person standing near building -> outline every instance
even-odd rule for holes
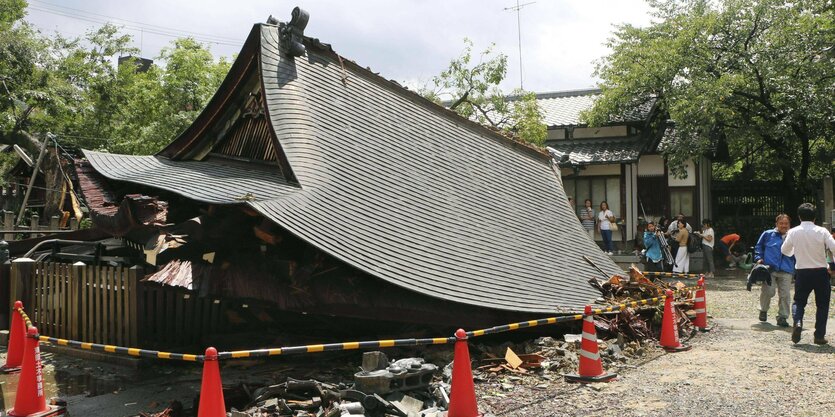
[[[801,221],[800,225],[789,230],[781,247],[782,254],[795,257],[796,263],[795,293],[792,308],[794,326],[791,339],[794,344],[799,343],[801,336],[804,312],[810,293],[814,292],[817,311],[816,316],[814,336],[814,343],[821,345],[829,343],[825,338],[831,291],[825,253],[827,249],[835,254],[835,240],[827,230],[814,224],[816,217],[816,207],[809,203],[803,203],[798,208],[798,216]]]
[[[657,234],[656,233],[656,226],[653,222],[649,222],[643,235],[643,241],[645,248],[645,255],[647,260],[646,265],[646,271],[663,272],[661,245]]]
[[[675,237],[679,229],[679,223],[684,223],[688,233],[692,233],[692,227],[686,222],[684,213],[679,213],[674,221],[670,223],[667,229],[667,233],[672,237]]]
[[[615,218],[606,201],[602,201],[600,205],[600,211],[598,214],[598,227],[604,243],[604,250],[609,255],[613,255],[612,229],[611,225],[615,222]]]
[[[580,218],[582,225],[593,242],[595,239],[595,215],[594,210],[592,206],[592,202],[590,199],[586,199],[584,203],[584,207],[580,209]]]
[[[827,255],[827,260],[829,267],[829,271],[830,277],[831,277],[835,278],[835,251],[827,251],[828,257]],[[834,240],[835,238],[835,228],[834,226],[831,230],[831,234]]]
[[[702,249],[704,258],[706,265],[706,278],[714,278],[715,274],[715,266],[713,253],[715,233],[712,227],[711,219],[702,219],[702,229],[700,233],[696,231],[696,234],[702,238]]]
[[[689,256],[687,244],[689,236],[689,233],[684,222],[678,222],[678,232],[675,236],[678,246],[675,258],[675,264],[673,268],[673,272],[680,273],[689,273]]]
[[[754,261],[759,264],[768,265],[771,276],[771,285],[764,283],[761,287],[759,320],[763,322],[767,321],[767,314],[771,300],[774,296],[775,292],[779,294],[778,311],[776,318],[777,325],[781,327],[789,327],[788,321],[791,297],[790,293],[792,280],[795,272],[795,257],[784,255],[781,250],[786,235],[790,227],[790,217],[786,214],[779,214],[775,220],[775,228],[763,232],[755,246]]]

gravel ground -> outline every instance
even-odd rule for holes
[[[750,293],[745,290],[745,275],[741,272],[727,272],[708,283],[707,301],[713,332],[696,334],[688,343],[694,347],[690,351],[651,357],[638,366],[619,369],[619,380],[608,384],[570,385],[560,381],[551,381],[536,388],[517,387],[513,391],[496,393],[506,399],[499,405],[489,399],[480,402],[485,413],[498,416],[657,416],[680,415],[743,416],[835,416],[835,347],[811,344],[814,315],[813,295],[806,312],[806,327],[799,345],[791,344],[789,330],[775,326],[776,296],[769,314],[770,322],[761,323],[757,320],[759,290],[755,287]],[[835,298],[833,301],[828,328],[828,339],[835,342]],[[480,394],[490,396],[492,392],[480,390]]]

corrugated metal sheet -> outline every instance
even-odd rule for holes
[[[139,156],[111,154],[85,150],[84,154],[94,168],[108,179],[129,182],[163,189],[197,201],[213,204],[232,204],[280,197],[299,191],[298,187],[287,183],[277,170],[255,164],[248,164],[211,158],[205,161],[173,161],[157,156]]]

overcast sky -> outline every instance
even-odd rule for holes
[[[78,36],[108,20],[123,25],[125,33],[132,34],[144,57],[153,57],[176,36],[193,36],[209,45],[216,56],[229,56],[238,52],[253,23],[265,21],[270,14],[283,21],[289,20],[291,9],[297,5],[311,13],[305,34],[331,44],[338,53],[389,78],[411,86],[422,85],[446,67],[451,59],[460,55],[465,37],[470,38],[479,52],[493,42],[497,50],[508,55],[509,69],[503,88],[508,92],[519,86],[520,78],[516,12],[503,9],[517,5],[515,0],[430,0],[357,0],[353,1],[315,0],[278,1],[274,0],[142,0],[130,1],[96,0],[31,0],[27,20],[48,34],[57,31],[67,36]],[[596,81],[593,77],[594,61],[609,53],[604,45],[616,24],[629,23],[642,26],[649,23],[648,7],[643,0],[539,0],[521,8],[522,63],[525,89],[540,92],[593,87]]]

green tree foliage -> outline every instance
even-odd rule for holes
[[[0,142],[15,143],[22,133],[41,134],[48,131],[55,133],[61,142],[87,148],[134,154],[149,154],[158,151],[193,121],[214,93],[228,71],[230,64],[226,59],[215,60],[206,46],[189,38],[177,39],[156,58],[158,64],[145,71],[138,71],[138,66],[130,64],[116,65],[116,57],[137,55],[131,37],[122,33],[118,27],[108,24],[89,32],[81,38],[47,37],[35,30],[23,20],[26,4],[23,0],[0,0],[0,98]]]
[[[520,90],[514,91],[513,96],[507,97],[498,86],[506,77],[507,65],[507,57],[503,54],[493,55],[493,44],[479,55],[479,62],[473,62],[473,43],[468,39],[464,39],[465,46],[461,55],[450,62],[449,67],[433,79],[431,88],[426,86],[418,92],[437,103],[446,105],[460,115],[501,131],[512,134],[527,142],[539,145],[544,144],[547,128],[544,124],[542,115],[536,104],[535,94]]]
[[[657,100],[654,124],[660,130],[669,119],[675,123],[676,139],[663,150],[674,169],[690,158],[728,146],[730,165],[716,170],[721,174],[781,180],[786,191],[785,209],[793,211],[812,177],[835,171],[835,13],[832,0],[687,0],[652,1],[654,22],[643,28],[627,25],[618,27],[609,43],[613,53],[602,59],[597,68],[603,94],[585,118],[590,124],[602,124],[612,115],[621,113],[646,100]]]

